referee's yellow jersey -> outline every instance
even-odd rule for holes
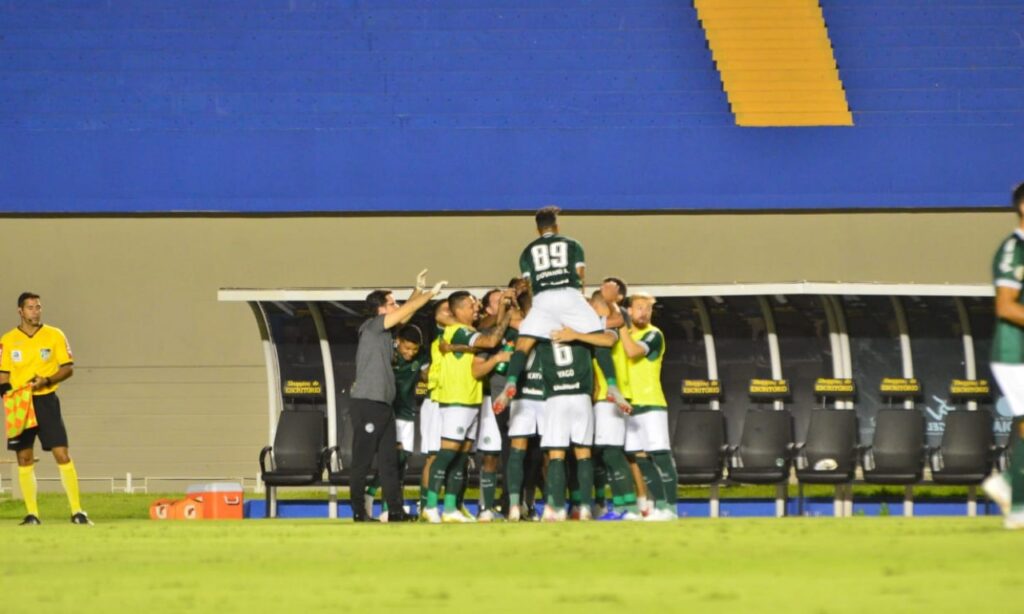
[[[34,335],[30,336],[19,328],[15,328],[0,337],[0,372],[10,373],[10,383],[14,389],[21,388],[35,377],[50,377],[56,374],[61,366],[73,364],[73,357],[70,346],[64,333],[58,328],[44,324]],[[47,387],[34,390],[33,394],[37,396],[51,393],[57,390],[59,383]]]

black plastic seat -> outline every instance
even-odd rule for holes
[[[941,445],[929,451],[929,460],[933,482],[943,484],[978,485],[990,474],[994,463],[1002,448],[995,445],[993,430],[993,416],[987,411],[967,411],[961,410],[948,413],[945,419],[945,428]]]
[[[788,410],[752,409],[746,413],[740,445],[730,447],[729,466],[729,479],[740,483],[761,484],[778,484],[788,479],[793,455],[793,417]]]
[[[322,411],[286,410],[280,414],[273,445],[264,447],[260,452],[259,459],[262,480],[266,487],[266,516],[270,516],[276,487],[305,486],[321,483],[323,468],[321,460],[324,448],[325,434],[324,415]]]
[[[810,412],[806,441],[797,446],[796,473],[800,482],[811,484],[845,484],[853,481],[857,465],[857,439],[858,427],[856,413],[851,410],[815,409]]]
[[[874,439],[872,445],[864,449],[862,460],[863,473],[865,482],[876,484],[909,485],[917,483],[922,479],[925,455],[925,421],[922,413],[915,409],[884,409],[877,412]]]
[[[724,454],[726,450],[725,425],[724,417],[720,411],[703,410],[681,410],[676,413],[675,429],[672,434],[672,449],[680,484],[710,484],[718,481],[722,478],[724,465]]]

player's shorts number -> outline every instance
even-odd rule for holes
[[[557,366],[562,367],[572,366],[573,362],[573,356],[571,347],[553,342],[552,346],[554,353],[554,361]]]
[[[555,242],[550,244],[543,244],[535,245],[531,250],[531,254],[533,261],[535,271],[539,272],[547,270],[551,268],[563,268],[567,266],[568,262],[568,251],[566,242]]]

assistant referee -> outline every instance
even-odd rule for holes
[[[36,478],[34,470],[34,444],[38,438],[44,451],[51,451],[58,465],[61,481],[68,498],[72,524],[91,525],[91,521],[81,507],[77,472],[69,454],[67,433],[61,416],[60,401],[56,393],[61,383],[73,375],[73,357],[67,338],[60,329],[41,323],[42,306],[39,295],[24,291],[18,298],[19,325],[0,337],[0,395],[28,386],[32,387],[33,403],[38,425],[8,440],[7,448],[17,453],[19,481],[27,511],[21,525],[41,525],[38,511]]]

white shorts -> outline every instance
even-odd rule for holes
[[[630,415],[626,422],[627,426],[625,442],[625,451],[630,452],[654,452],[671,451],[668,423],[668,414],[667,410],[651,410],[638,415]]]
[[[542,448],[566,449],[571,445],[587,447],[593,445],[594,427],[594,417],[592,401],[589,395],[561,395],[548,398],[545,402],[543,427],[540,444]]]
[[[991,371],[1014,416],[1019,417],[1024,416],[1024,364],[991,363]]]
[[[440,409],[436,402],[428,398],[424,400],[421,406],[419,417],[420,421],[420,440],[419,453],[426,455],[432,454],[440,451],[441,437],[441,421],[439,413]]]
[[[397,443],[401,446],[403,450],[411,452],[415,450],[415,422],[410,420],[396,419],[396,437]]]
[[[595,431],[594,446],[609,446],[620,447],[624,446],[626,438],[626,431],[627,415],[620,410],[614,402],[600,401],[594,404],[595,424]]]
[[[568,327],[582,333],[590,333],[603,330],[603,326],[599,317],[579,289],[564,288],[555,290],[546,290],[534,296],[530,310],[520,325],[519,332],[520,336],[548,339],[552,331]]]
[[[500,453],[502,449],[502,440],[496,417],[494,413],[490,396],[484,397],[480,413],[479,424],[479,430],[477,436],[477,449],[482,452],[487,453]]]
[[[442,425],[440,438],[459,442],[472,439],[471,434],[475,432],[480,411],[479,407],[449,405],[440,407],[439,411]]]
[[[545,401],[533,399],[516,399],[511,402],[509,420],[509,438],[516,438],[529,437],[543,434],[543,426]]]

